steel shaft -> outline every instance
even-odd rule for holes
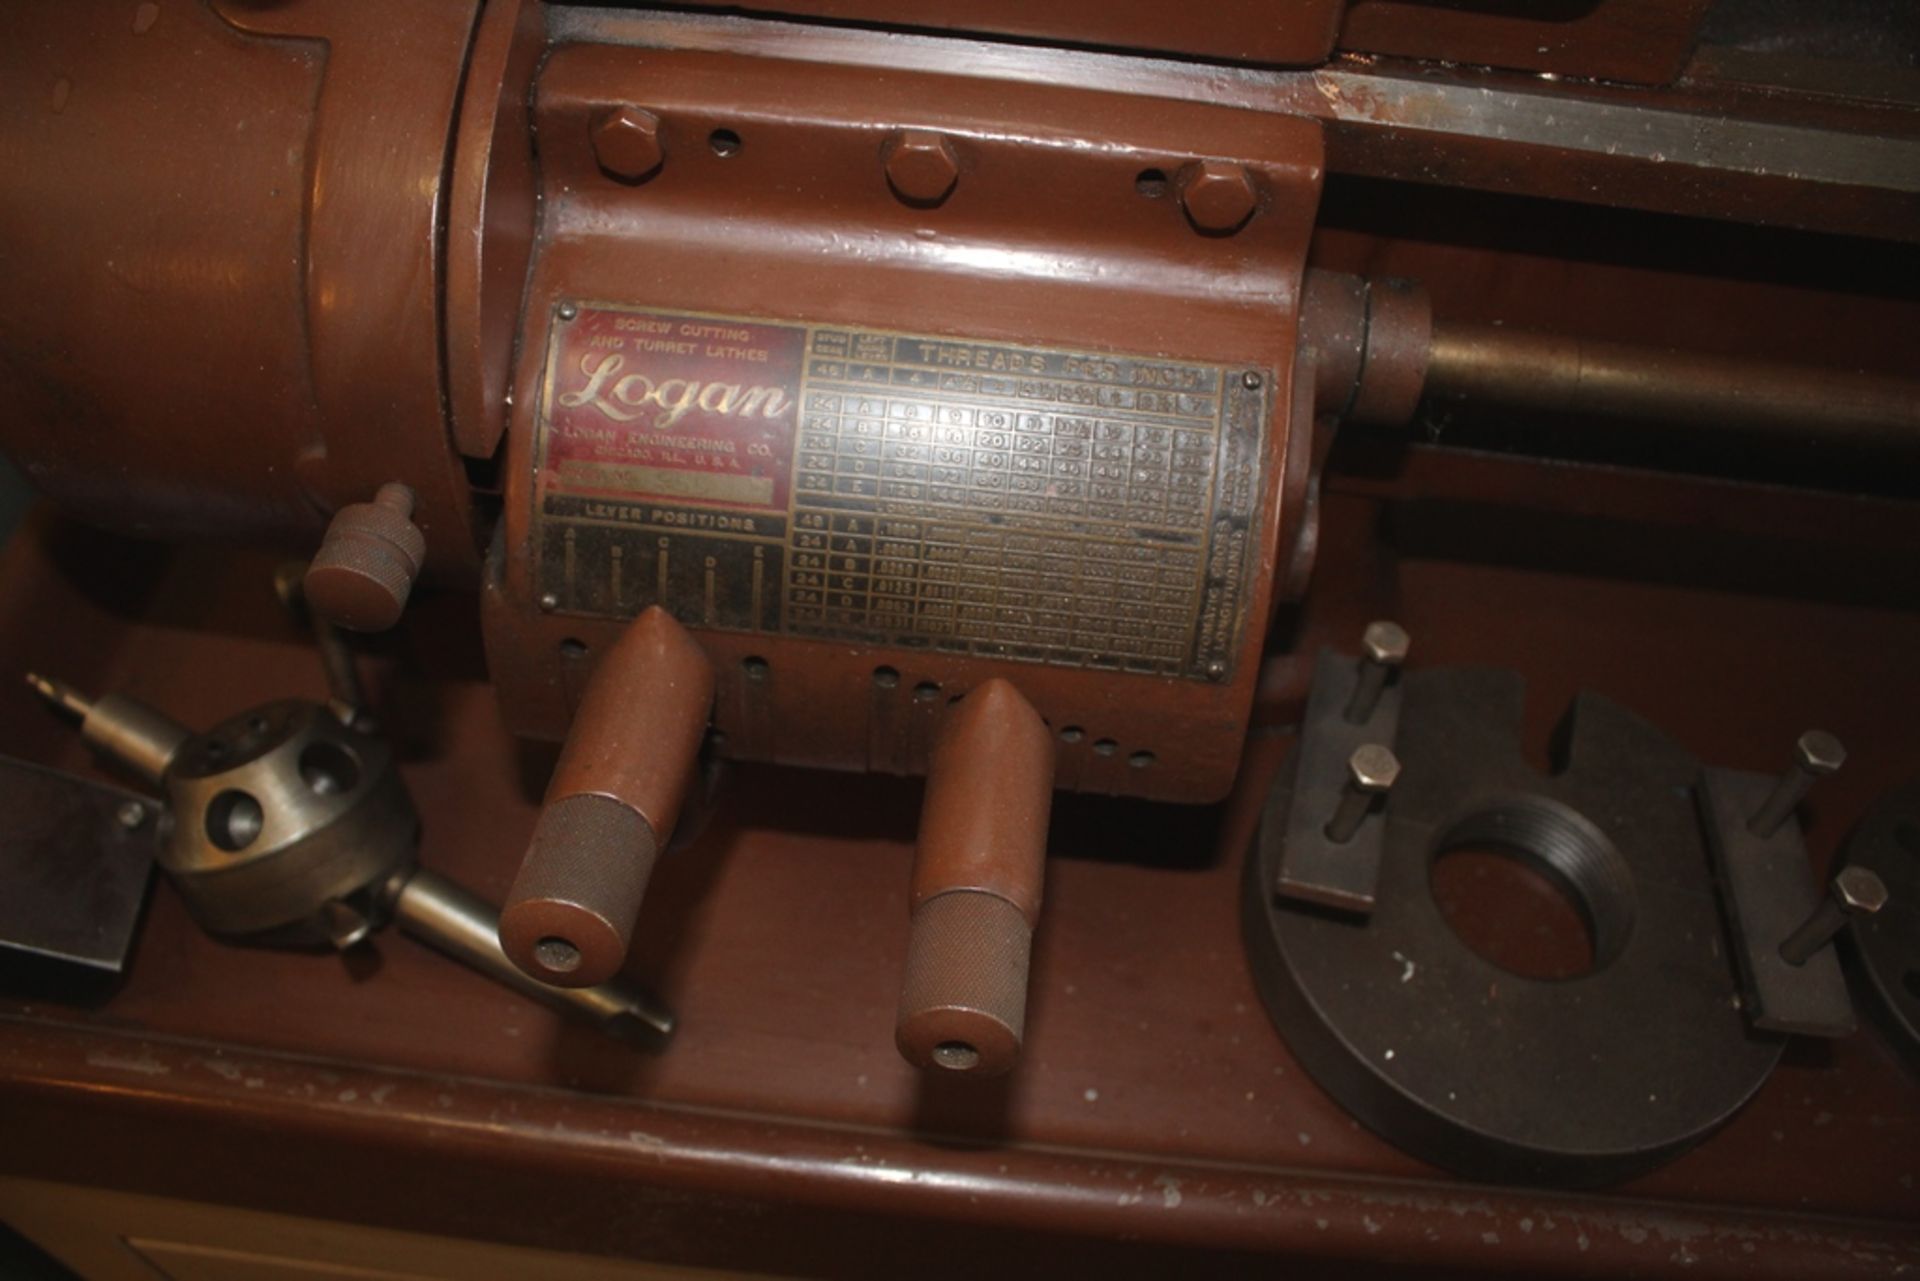
[[[674,1016],[640,991],[619,980],[588,987],[560,988],[530,978],[508,959],[498,940],[498,915],[493,908],[461,886],[433,872],[415,868],[394,893],[394,918],[403,931],[504,985],[560,1011],[584,1018],[616,1038],[646,1042],[664,1039],[674,1031]]]

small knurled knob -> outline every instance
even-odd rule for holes
[[[609,981],[624,963],[646,889],[659,852],[659,838],[649,821],[623,801],[606,795],[579,793],[552,800],[544,808],[501,915],[499,930],[503,951],[525,974],[556,986],[575,987]]]
[[[394,481],[381,486],[372,502],[348,505],[336,513],[304,578],[304,593],[311,610],[330,623],[353,631],[376,632],[391,628],[400,617],[425,558],[426,538],[411,520],[415,496],[408,486]]]

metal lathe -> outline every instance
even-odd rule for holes
[[[1895,0],[1228,0],[1209,6],[929,0],[594,6],[550,0],[21,0],[0,17],[0,513],[0,1273],[88,1278],[1220,1275],[1898,1275],[1920,1266],[1920,13]]]

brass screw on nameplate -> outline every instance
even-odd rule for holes
[[[1400,768],[1397,758],[1391,750],[1379,744],[1366,744],[1355,750],[1348,760],[1348,779],[1335,812],[1324,828],[1325,837],[1337,844],[1345,844],[1351,841],[1374,808],[1377,799],[1384,798],[1394,785]]]

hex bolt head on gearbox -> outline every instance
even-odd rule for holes
[[[638,182],[652,175],[664,163],[664,148],[659,119],[653,113],[632,105],[620,105],[603,110],[593,118],[590,128],[590,139],[596,161],[607,175],[626,182]]]
[[[1201,232],[1212,235],[1227,235],[1239,230],[1253,215],[1257,206],[1257,195],[1251,176],[1243,165],[1221,160],[1203,160],[1183,171],[1180,188],[1182,206],[1193,224]]]
[[[930,130],[909,129],[895,131],[883,145],[882,158],[888,185],[902,201],[915,206],[932,206],[944,201],[956,186],[959,175],[958,157],[951,143],[943,134]]]

